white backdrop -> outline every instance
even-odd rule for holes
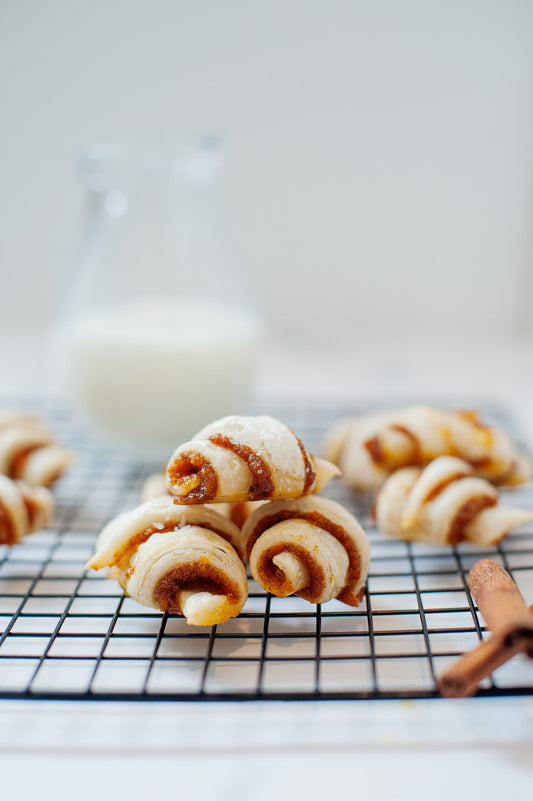
[[[81,215],[81,188],[73,165],[78,152],[92,141],[218,130],[224,135],[230,155],[227,183],[229,225],[239,259],[251,274],[268,321],[282,335],[349,337],[363,331],[435,330],[520,332],[528,323],[533,290],[530,280],[533,190],[533,4],[527,0],[366,0],[273,0],[269,2],[200,0],[0,0],[0,262],[2,273],[0,316],[5,323],[45,326],[52,317],[66,272],[75,258]]]

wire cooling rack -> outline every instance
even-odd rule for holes
[[[365,599],[357,610],[334,601],[316,607],[296,597],[281,599],[269,596],[250,578],[248,600],[239,617],[209,630],[187,626],[183,618],[145,608],[123,595],[118,584],[83,568],[92,553],[97,533],[113,515],[137,505],[145,469],[94,443],[63,405],[53,402],[25,403],[47,417],[63,443],[78,452],[78,462],[55,486],[57,510],[53,528],[31,535],[13,548],[0,545],[0,699],[210,700],[411,698],[437,696],[436,679],[457,656],[477,643],[486,629],[467,587],[467,571],[478,558],[493,556],[510,572],[528,602],[533,601],[533,527],[523,527],[494,549],[480,549],[466,544],[444,549],[392,540],[377,532],[371,518],[371,500],[358,498],[337,479],[323,493],[351,509],[367,531],[371,544],[371,562]],[[339,417],[356,409],[343,407],[262,404],[260,412],[273,414],[288,424],[315,454],[326,429]],[[533,694],[533,667],[518,656],[482,684],[481,696]],[[532,488],[513,492],[509,502],[533,508]],[[502,411],[482,409],[501,423]]]

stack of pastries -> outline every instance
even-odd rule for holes
[[[192,440],[177,447],[166,468],[166,494],[152,495],[165,489],[155,478],[144,490],[145,503],[131,512],[118,516],[105,527],[98,539],[96,553],[86,566],[95,569],[106,568],[128,594],[144,605],[184,615],[191,625],[215,625],[239,614],[247,598],[246,561],[256,582],[279,597],[296,594],[316,604],[335,598],[356,607],[363,593],[369,562],[369,544],[365,533],[354,517],[338,504],[317,495],[327,482],[341,471],[334,465],[309,453],[295,434],[281,422],[269,416],[249,417],[229,416],[204,427]]]
[[[38,416],[17,410],[0,412],[0,473],[14,480],[21,480],[30,485],[50,487],[72,463],[74,459],[73,453],[60,445],[55,436],[46,423]]]
[[[515,487],[528,481],[532,474],[531,460],[515,444],[503,429],[483,423],[475,411],[445,411],[425,406],[411,406],[404,409],[366,414],[339,421],[327,434],[324,444],[324,454],[341,468],[345,480],[356,492],[376,491],[375,516],[379,528],[388,535],[406,540],[416,540],[437,545],[454,545],[464,540],[480,545],[496,545],[514,527],[533,519],[532,511],[500,505],[498,487]]]
[[[73,461],[73,454],[58,444],[53,433],[41,418],[23,411],[0,411],[0,545],[13,545],[21,541],[25,536],[47,526],[54,513],[54,498],[49,488]]]
[[[344,507],[318,494],[330,479],[340,475],[357,491],[378,490],[374,508],[378,527],[389,536],[441,545],[453,545],[465,540],[484,546],[497,544],[512,528],[533,518],[533,512],[499,504],[498,486],[516,486],[531,478],[531,463],[502,429],[485,425],[474,412],[450,412],[416,405],[399,411],[370,414],[341,421],[325,436],[324,459],[314,457],[288,427],[272,417],[229,416],[213,422],[175,450],[166,467],[165,475],[151,476],[143,489],[143,503],[137,508],[112,520],[99,535],[96,552],[86,566],[95,569],[106,568],[128,594],[144,605],[184,615],[190,624],[213,625],[239,614],[247,598],[246,564],[256,582],[278,598],[295,594],[317,605],[335,599],[356,607],[363,597],[370,556],[367,536],[355,518]]]

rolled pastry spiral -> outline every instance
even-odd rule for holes
[[[189,504],[223,502],[239,502],[301,497],[319,491],[331,477],[340,473],[335,466],[309,454],[295,434],[282,423],[269,416],[248,417],[228,416],[208,425],[190,441],[177,448],[167,465],[167,484],[177,504]]]
[[[6,476],[0,474],[0,545],[14,545],[27,535],[47,526],[53,515],[55,506],[53,497],[49,490],[43,487],[33,487],[21,481],[14,481]]]
[[[517,448],[506,433],[499,427],[490,427],[481,423],[476,411],[444,411],[425,406],[412,406],[401,410],[372,413],[339,421],[328,433],[323,444],[324,456],[339,466],[347,483],[358,491],[371,491],[379,488],[391,473],[402,467],[422,465],[441,455],[456,456],[470,463],[478,475],[496,485],[514,486],[525,482],[531,477],[532,467],[529,458]]]
[[[247,579],[243,562],[239,555],[242,551],[240,531],[233,523],[216,512],[202,506],[179,508],[169,496],[162,496],[149,501],[134,509],[115,518],[103,529],[98,538],[96,552],[85,567],[93,569],[108,568],[109,577],[116,578],[126,593],[143,605],[171,613],[183,614],[189,624],[204,626],[215,625],[239,614],[247,598]]]
[[[38,418],[22,412],[2,412],[0,416],[0,473],[8,476],[13,479],[20,479],[34,486],[50,486],[73,461],[73,453],[58,445],[53,434],[47,426]]]
[[[266,590],[279,597],[295,594],[313,603],[324,603],[335,598],[351,606],[358,606],[363,595],[370,555],[367,536],[355,518],[343,507],[331,500],[313,496],[302,499],[270,502],[253,512],[245,523],[242,532],[253,578]]]
[[[498,505],[498,492],[492,484],[476,475],[471,465],[455,457],[441,456],[423,468],[410,467],[399,470],[388,478],[378,494],[375,506],[376,521],[380,529],[388,535],[406,540],[414,540],[439,545],[454,545],[464,540],[483,546],[497,544],[514,527],[533,520],[533,511]]]

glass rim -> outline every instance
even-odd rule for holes
[[[85,178],[89,188],[102,190],[127,176],[158,174],[167,175],[193,183],[211,183],[218,173],[224,162],[222,138],[219,134],[208,134],[201,136],[178,137],[170,142],[162,144],[156,142],[140,143],[133,141],[97,141],[84,148],[77,159],[78,172]]]

